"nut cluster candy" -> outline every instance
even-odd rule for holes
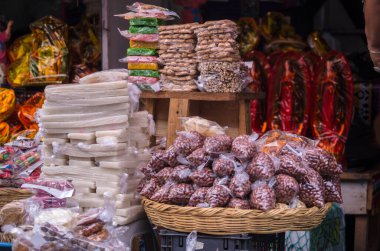
[[[211,207],[223,207],[228,203],[230,199],[230,195],[228,190],[229,189],[225,187],[220,185],[215,185],[208,189],[208,191],[206,197],[206,201],[210,206]]]
[[[252,160],[247,167],[246,171],[250,177],[251,181],[262,180],[267,180],[274,176],[275,172],[275,167],[273,161],[270,156],[265,153],[261,152],[259,152],[254,156]]]
[[[226,135],[215,135],[217,136],[207,137],[204,142],[204,146],[203,146],[206,152],[210,154],[214,154],[226,152],[230,151],[232,144],[232,138]]]
[[[178,154],[182,154],[187,155],[194,151],[195,150],[202,147],[204,141],[204,137],[200,134],[197,132],[193,131],[191,132],[181,132],[174,142],[173,145],[174,148]]]
[[[192,172],[189,177],[194,183],[196,185],[200,187],[209,187],[213,185],[216,175],[208,168],[203,168],[203,169]]]
[[[324,206],[325,199],[324,198],[324,186],[322,177],[313,169],[309,169],[307,175],[304,176],[301,181],[300,186],[299,196],[301,201],[305,203],[307,207],[311,207],[315,206],[320,208]]]
[[[322,148],[308,148],[310,149],[305,149],[304,154],[304,159],[308,166],[318,172],[322,175],[337,175],[342,173],[342,170],[340,165],[338,165],[334,157]]]
[[[250,209],[250,205],[248,200],[236,198],[232,198],[229,202],[227,206],[228,208],[243,209]]]
[[[141,195],[148,198],[151,198],[155,192],[159,189],[160,185],[159,181],[155,178],[152,178],[147,182],[141,191],[140,194]]]
[[[198,148],[198,149],[194,151],[186,158],[189,163],[193,166],[196,167],[207,164],[210,158],[209,156],[203,148]]]
[[[192,172],[191,168],[188,166],[184,165],[180,165],[176,167],[173,170],[171,177],[173,180],[179,183],[187,183],[191,182],[190,175]]]
[[[330,177],[324,177],[323,184],[324,182],[324,188],[325,194],[324,192],[326,202],[332,202],[343,203],[341,192],[341,184],[339,176],[332,176]]]
[[[150,164],[146,164],[146,165],[141,166],[140,170],[145,176],[145,177],[149,178],[153,177],[156,173],[156,169],[151,166]]]
[[[275,206],[276,200],[276,196],[274,190],[271,188],[265,183],[264,183],[253,188],[250,196],[249,201],[251,208],[259,210],[266,211],[273,209]]]
[[[278,174],[280,175],[275,176],[276,180],[275,182],[274,189],[275,190],[277,203],[282,203],[289,204],[296,195],[298,194],[299,190],[299,185],[297,181],[292,177],[287,175],[282,174]]]
[[[280,163],[279,170],[276,172],[280,174],[285,174],[293,177],[299,180],[304,176],[307,174],[307,170],[304,166],[302,162],[302,159],[297,157],[297,156],[288,154],[290,155],[283,155],[279,157]]]
[[[166,167],[164,168],[154,175],[154,177],[158,179],[159,180],[161,184],[163,184],[170,179],[173,172],[174,168],[170,167]]]
[[[232,176],[234,173],[236,164],[235,164],[234,160],[231,159],[223,156],[218,157],[220,158],[215,159],[213,163],[212,168],[215,174],[219,177]]]
[[[249,135],[242,135],[237,137],[233,140],[232,145],[231,151],[237,158],[242,159],[247,159],[251,158],[255,155],[256,151],[256,147],[253,141],[250,137]]]
[[[160,170],[161,168],[165,167],[166,164],[164,160],[163,159],[164,154],[165,156],[165,151],[163,150],[159,150],[152,154],[152,155],[151,159],[148,164],[150,167],[156,171]]]
[[[177,159],[178,155],[175,148],[172,145],[165,153],[163,157],[163,161],[167,163],[169,166],[174,167],[178,165],[179,163]]]
[[[248,173],[237,173],[231,180],[229,185],[229,189],[230,189],[233,196],[239,198],[243,199],[244,198],[250,193],[251,189],[251,183],[247,174]]]
[[[181,205],[187,205],[191,197],[194,192],[194,189],[192,185],[191,184],[181,183],[172,186],[169,193],[169,199],[171,203]]]
[[[142,190],[145,186],[149,180],[149,178],[147,177],[145,177],[141,179],[136,189],[137,192],[140,193],[141,193]]]
[[[191,206],[195,207],[196,206],[199,204],[205,203],[206,202],[206,198],[207,194],[209,188],[207,187],[202,187],[195,190],[195,191],[190,198],[189,203],[188,205]]]
[[[164,185],[155,192],[150,199],[157,202],[162,203],[169,203],[170,201],[169,197],[171,186],[169,185]]]

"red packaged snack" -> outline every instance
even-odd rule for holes
[[[237,198],[232,198],[229,202],[227,206],[228,208],[243,209],[250,209],[250,205],[248,200],[241,199]]]
[[[171,178],[175,181],[179,183],[187,183],[191,182],[190,175],[192,172],[191,168],[189,166],[183,165],[179,165],[173,169],[173,171],[171,175]]]
[[[287,175],[281,174],[280,174],[275,177],[276,179],[274,187],[275,192],[276,196],[276,199],[278,203],[282,203],[289,204],[296,195],[298,194],[299,190],[299,185],[297,181],[292,177]]]
[[[216,175],[208,168],[203,168],[203,169],[192,172],[189,177],[194,183],[196,185],[200,187],[210,187],[213,185]]]
[[[345,144],[349,129],[353,110],[353,82],[351,70],[349,64],[343,54],[338,52],[332,51],[325,56],[318,70],[315,86],[313,101],[315,105],[311,118],[311,125],[314,138],[319,140],[319,146],[324,149],[333,154],[340,160],[344,151]]]
[[[275,166],[273,161],[271,157],[267,154],[263,152],[258,152],[253,158],[251,162],[248,165],[246,171],[248,174],[252,182],[259,180],[267,180],[274,176],[276,169],[275,171]]]
[[[251,74],[252,79],[253,79],[252,83],[248,86],[249,90],[255,93],[263,92],[263,93],[267,94],[268,90],[271,67],[266,57],[262,52],[256,51],[250,51],[246,56],[246,61],[252,61]],[[250,105],[251,121],[252,131],[262,135],[267,129],[267,99],[256,99],[251,101]]]
[[[325,195],[324,189],[324,185],[322,177],[316,171],[312,169],[308,169],[307,171],[307,175],[306,175],[301,179],[299,195],[300,199],[307,207],[311,207],[315,206],[319,208],[323,207],[325,202],[324,193]]]
[[[194,192],[190,198],[189,203],[188,205],[194,207],[200,204],[202,204],[206,202],[206,198],[207,194],[209,188],[207,187],[203,187],[199,188]]]
[[[237,173],[231,180],[230,185],[229,183],[229,188],[233,196],[243,199],[250,193],[251,189],[251,183],[249,179],[249,175],[248,174],[243,172],[244,173]]]
[[[217,135],[215,136],[207,137],[204,142],[204,146],[203,146],[206,152],[210,154],[216,154],[230,151],[232,144],[232,138],[226,135]]]
[[[219,185],[212,186],[214,187],[209,188],[206,198],[206,202],[211,206],[209,207],[223,207],[228,203],[230,199],[230,195],[227,187]]]
[[[343,203],[343,201],[341,191],[341,182],[339,176],[325,176],[327,177],[323,177],[324,190],[325,202],[330,202]]]
[[[170,202],[176,204],[181,205],[187,205],[191,197],[194,192],[194,189],[192,185],[183,183],[181,183],[172,186],[169,193],[169,198]]]
[[[264,182],[260,182],[260,181],[253,184],[252,192],[249,199],[251,208],[254,209],[265,211],[271,210],[271,209],[275,208],[276,198],[276,196],[274,190],[268,186],[269,185]]]
[[[268,93],[268,125],[271,130],[278,130],[287,131],[303,135],[306,133],[309,117],[309,112],[311,100],[311,88],[310,90],[311,81],[310,72],[302,54],[294,52],[287,52],[280,57],[273,68],[273,73],[270,78],[270,83]]]
[[[177,154],[182,154],[187,156],[188,155],[197,149],[202,147],[204,141],[204,137],[202,135],[195,131],[188,132],[186,131],[177,132],[178,136],[173,143],[173,147]]]
[[[237,137],[233,140],[232,145],[231,153],[236,157],[241,160],[246,160],[253,157],[256,153],[256,147],[254,141],[255,141],[257,137],[246,135],[242,135]]]
[[[220,155],[219,158],[215,159],[212,165],[213,172],[219,177],[231,176],[234,174],[236,166],[236,162],[233,159],[223,155]]]

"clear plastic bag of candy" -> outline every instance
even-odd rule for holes
[[[220,125],[213,121],[207,120],[203,118],[196,116],[192,117],[184,117],[180,118],[185,131],[196,131],[206,137],[214,136],[222,134],[225,134],[226,127],[221,127]]]
[[[152,27],[158,26],[163,24],[165,23],[161,20],[156,18],[151,18],[147,17],[145,18],[134,18],[130,19],[130,25],[135,26],[154,26]]]
[[[135,34],[158,34],[158,28],[156,27],[140,26],[130,26],[129,31],[130,33]]]
[[[156,63],[133,63],[129,62],[128,65],[128,69],[131,70],[152,70],[157,71],[158,69],[158,64]]]
[[[130,48],[142,48],[153,49],[157,49],[158,47],[158,42],[148,42],[142,41],[130,40]]]
[[[157,55],[157,51],[153,49],[139,48],[128,48],[127,51],[127,56],[155,56]]]
[[[153,56],[128,56],[119,60],[119,62],[124,63],[156,63],[158,62],[158,58]]]

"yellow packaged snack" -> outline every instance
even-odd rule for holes
[[[131,70],[158,70],[158,64],[156,63],[128,63],[128,69]]]
[[[7,143],[10,136],[10,129],[9,125],[5,122],[0,122],[0,145]]]
[[[13,90],[12,89],[0,88],[0,121],[3,121],[9,117],[12,113],[15,107],[15,94]]]
[[[157,49],[158,47],[158,42],[150,42],[138,41],[130,40],[130,48],[142,48],[153,49]]]
[[[8,50],[8,58],[9,58],[11,62],[13,62],[21,58],[30,52],[32,48],[33,39],[33,35],[32,34],[28,34],[16,39],[12,44]]]

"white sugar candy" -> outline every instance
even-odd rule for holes
[[[82,84],[60,85],[55,86],[49,85],[45,88],[45,92],[47,96],[48,94],[56,92],[54,93],[71,92],[84,92],[84,93],[100,91],[105,90],[106,87],[108,91],[109,90],[124,89],[128,88],[128,82],[126,81],[116,81],[112,82],[104,83]]]
[[[95,140],[95,133],[70,133],[69,135],[68,133],[68,137],[69,139],[82,140]]]
[[[106,117],[123,115],[127,115],[129,111],[123,110],[113,110],[115,111],[99,112],[87,113],[69,114],[45,115],[41,115],[40,120],[42,123],[51,122],[74,122],[80,120],[90,120],[97,119],[102,117]]]
[[[96,98],[107,97],[127,96],[129,95],[127,87],[123,89],[97,91],[84,93],[80,92],[51,92],[47,95],[46,96],[46,100],[48,101],[63,100],[75,100],[79,99],[83,100]]]
[[[139,162],[136,160],[125,160],[123,161],[102,161],[98,162],[99,167],[101,168],[120,169],[133,168],[137,167],[137,166]]]
[[[43,142],[47,145],[49,145],[53,143],[54,142],[60,143],[60,144],[68,142],[69,141],[65,138],[46,138],[46,136],[43,140]]]
[[[103,126],[122,123],[127,123],[128,121],[128,116],[126,115],[121,115],[117,116],[109,116],[88,120],[84,120],[68,122],[47,122],[43,123],[43,127],[48,130],[49,129],[53,129],[57,128],[61,129],[68,128],[83,128],[90,127]]]
[[[116,104],[97,106],[88,107],[78,106],[47,106],[44,104],[42,110],[43,108],[43,115],[67,114],[67,115],[76,114],[92,113],[99,112],[109,112],[113,111],[122,110],[129,111],[130,105],[127,103],[119,103],[121,104]],[[102,132],[102,129],[98,130]]]
[[[84,158],[70,157],[69,160],[69,166],[79,166],[90,167],[94,167],[96,166],[94,161],[90,158]]]
[[[89,140],[83,140],[71,139],[70,142],[70,144],[76,145],[81,144],[85,144],[89,145],[97,143],[96,142],[96,140],[95,139]]]
[[[120,96],[116,97],[110,97],[87,99],[66,100],[57,100],[45,101],[44,105],[49,106],[62,106],[60,105],[69,106],[81,106],[85,107],[108,105],[114,104],[125,103],[129,102],[129,96]]]
[[[112,130],[121,129],[125,129],[128,125],[128,123],[120,123],[116,124],[111,124],[107,125],[97,126],[82,128],[49,128],[44,130],[48,133],[75,133],[90,132],[94,132],[99,130],[100,129]]]

